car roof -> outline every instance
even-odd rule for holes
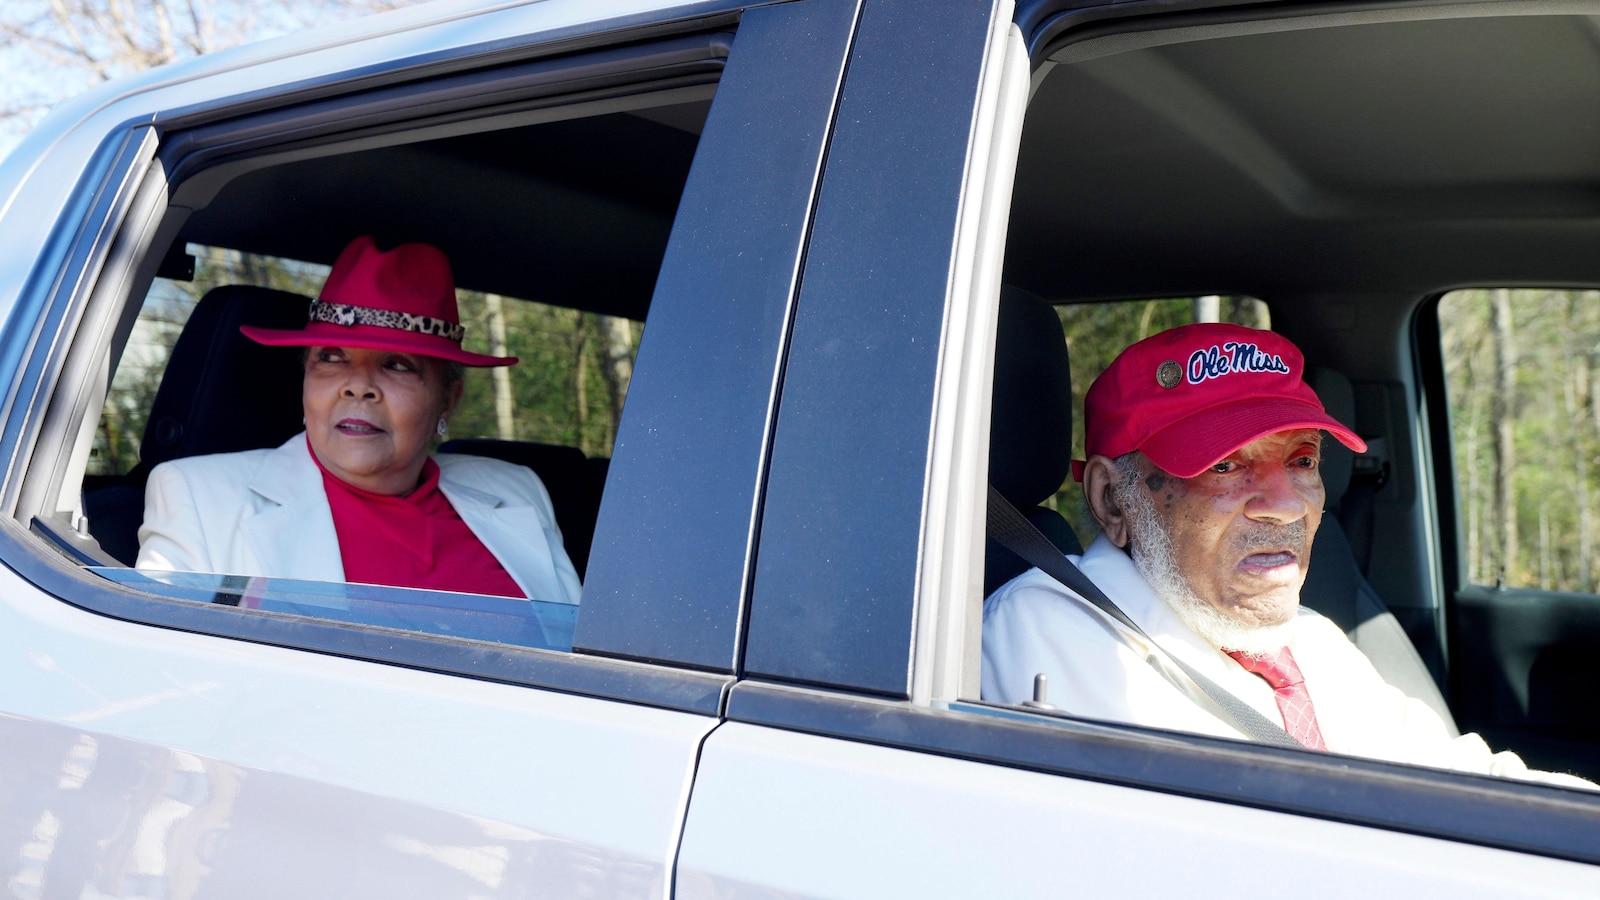
[[[1591,16],[1550,14],[1551,5],[1532,2],[1450,19],[1431,8],[1306,15],[1260,21],[1192,16],[1150,31],[1102,29],[1088,39],[1046,48],[1025,126],[1008,241],[1007,279],[1053,299],[1241,293],[1265,297],[1308,292],[1430,292],[1468,284],[1600,284],[1600,134],[1591,113],[1600,96],[1600,27]]]
[[[459,287],[643,320],[709,102],[697,101],[631,113],[616,113],[321,156],[260,168],[232,179],[184,224],[181,241],[303,261],[330,264],[353,235],[371,234],[385,247],[412,241],[430,242],[447,253]]]

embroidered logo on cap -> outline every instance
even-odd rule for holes
[[[1158,367],[1156,375],[1158,385],[1164,389],[1171,389],[1176,387],[1183,378],[1183,368],[1175,360],[1169,360],[1164,362]]]
[[[1234,374],[1271,372],[1289,375],[1290,369],[1281,356],[1264,352],[1254,343],[1228,341],[1220,346],[1214,345],[1207,349],[1196,350],[1189,358],[1187,368],[1188,381],[1192,384],[1200,384],[1209,379]]]

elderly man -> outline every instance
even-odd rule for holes
[[[1152,665],[1146,639],[1226,690],[1310,748],[1416,764],[1579,785],[1589,784],[1572,776],[1530,771],[1513,753],[1492,753],[1477,735],[1452,736],[1432,709],[1386,683],[1337,626],[1298,604],[1314,536],[1323,514],[1324,490],[1318,469],[1324,431],[1358,453],[1366,449],[1359,436],[1329,416],[1302,377],[1302,355],[1277,334],[1230,325],[1200,324],[1168,330],[1127,348],[1092,385],[1085,400],[1086,461],[1073,466],[1102,533],[1075,563],[1145,634],[1120,624],[1037,568],[1026,572],[988,597],[984,610],[982,691],[985,699],[1013,703],[1031,699],[1034,675],[1046,674],[1052,704],[1081,716],[1237,738],[1243,736],[1193,682],[1171,665]]]

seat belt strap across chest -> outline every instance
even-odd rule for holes
[[[988,488],[987,527],[989,535],[1013,553],[1050,576],[1144,640],[1151,652],[1180,671],[1216,705],[1229,723],[1254,740],[1264,743],[1299,748],[1304,748],[1280,726],[1188,664],[1166,652],[1110,599],[1002,495],[991,484]]]

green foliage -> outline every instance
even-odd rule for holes
[[[527,301],[510,301],[503,304],[506,343],[504,352],[519,358],[519,363],[509,368],[514,414],[512,434],[500,434],[494,404],[493,374],[489,370],[469,371],[463,400],[451,424],[452,437],[497,437],[578,447],[591,456],[610,456],[616,432],[611,387],[606,376],[602,317],[592,313]],[[485,294],[461,291],[459,303],[467,334],[463,346],[478,353],[495,353]],[[639,326],[629,322],[629,363],[637,351]]]
[[[1512,316],[1509,336],[1497,336],[1491,321],[1495,290],[1469,290],[1446,295],[1439,307],[1465,577],[1472,583],[1593,593],[1599,580],[1594,561],[1594,502],[1600,465],[1600,421],[1596,418],[1595,396],[1600,380],[1600,291],[1507,290]],[[1497,359],[1510,362],[1511,396],[1499,398],[1511,429],[1510,524],[1501,521],[1494,474],[1500,451],[1497,441]]]

